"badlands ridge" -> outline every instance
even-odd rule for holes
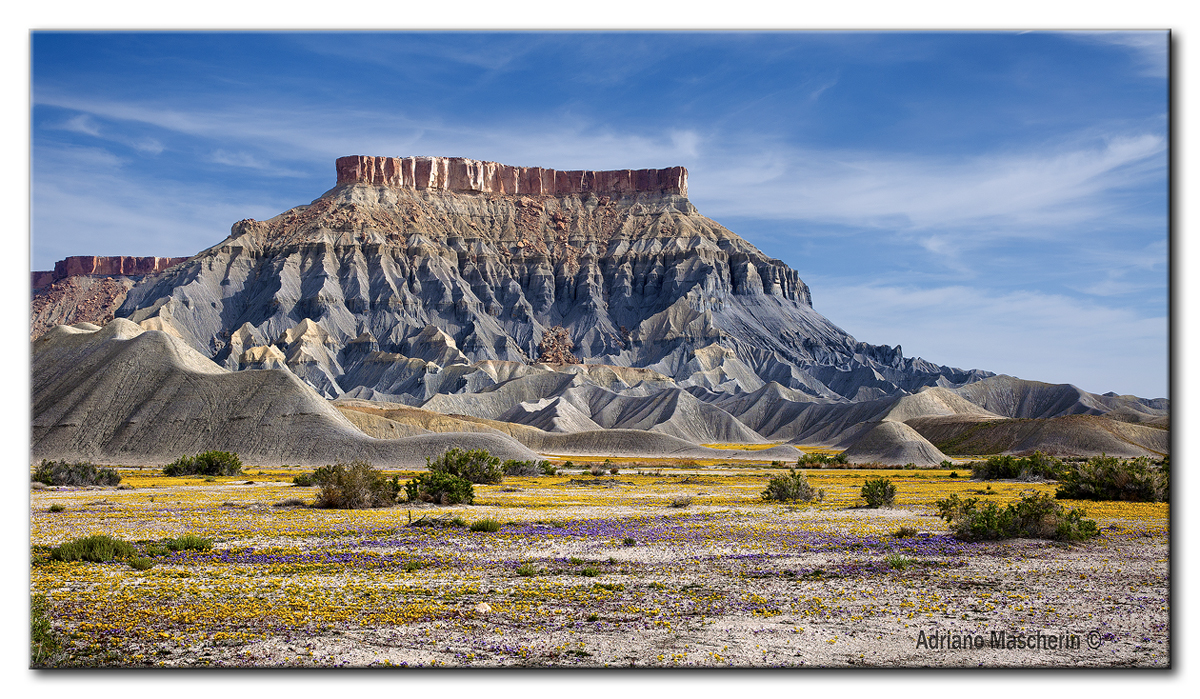
[[[697,211],[687,198],[687,170],[554,171],[464,159],[351,156],[336,161],[336,186],[317,199],[265,221],[239,220],[225,240],[191,258],[68,258],[52,273],[35,271],[32,313],[33,456],[125,463],[157,463],[208,448],[238,451],[248,463],[321,463],[363,457],[381,465],[415,465],[451,446],[485,448],[505,458],[566,455],[795,460],[798,445],[844,449],[850,461],[931,464],[953,455],[1041,450],[1059,454],[1161,455],[1169,451],[1169,403],[940,366],[889,347],[860,343],[818,313],[800,274]],[[753,451],[707,448],[715,442],[769,448]]]

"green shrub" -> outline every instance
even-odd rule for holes
[[[535,461],[507,460],[503,462],[501,469],[504,476],[526,477],[544,475],[553,475],[553,467],[546,461]],[[548,465],[551,473],[547,474]]]
[[[939,467],[943,469],[949,469],[954,467],[954,463],[948,460],[943,460],[939,463]]]
[[[57,513],[65,511],[65,507],[58,503],[54,503],[48,508],[48,512],[53,513]]]
[[[526,563],[517,568],[516,572],[519,576],[526,577],[532,577],[537,575],[541,572],[535,566],[530,563]]]
[[[670,504],[670,507],[677,508],[684,508],[689,506],[693,503],[693,498],[689,496],[674,497]]]
[[[421,562],[414,560],[410,560],[405,562],[403,569],[407,572],[415,572],[423,567]]]
[[[303,487],[312,487],[316,482],[313,474],[298,474],[293,479],[293,485]]]
[[[186,534],[179,537],[164,542],[166,548],[172,551],[182,551],[186,550],[207,551],[212,549],[213,545],[213,540],[192,534]]]
[[[622,542],[625,547],[631,547],[636,545],[636,540],[631,537],[624,537]]]
[[[891,506],[894,502],[896,491],[895,485],[888,478],[879,478],[866,480],[860,493],[870,508],[877,508],[885,506]]]
[[[990,455],[986,461],[978,461],[971,464],[973,478],[988,480],[999,479],[1033,480],[1038,479],[1054,480],[1058,478],[1063,466],[1062,461],[1036,450],[1033,455],[1026,457],[1015,457],[1011,455]]]
[[[334,465],[320,467],[313,475],[313,482],[321,488],[314,506],[319,508],[336,509],[364,509],[376,507],[389,507],[395,504],[400,487],[398,476],[389,479],[367,462],[360,460],[354,460],[348,464],[340,462]]]
[[[494,519],[487,518],[470,523],[470,530],[474,532],[495,532],[500,530],[502,526],[500,522]]]
[[[814,452],[803,454],[797,458],[796,467],[815,466],[830,464],[843,464],[847,463],[847,458],[843,452],[833,456]],[[783,462],[779,462],[781,466]]]
[[[118,485],[121,481],[121,476],[112,468],[98,468],[90,462],[49,461],[44,459],[37,467],[32,475],[31,481],[56,486],[86,486],[90,485],[111,486]]]
[[[30,661],[32,666],[42,666],[59,650],[60,645],[47,615],[49,607],[45,594],[31,595],[30,616]]]
[[[154,562],[152,559],[145,557],[135,557],[128,560],[131,568],[140,571],[148,570],[154,566]]]
[[[949,478],[958,478],[959,474],[955,471],[951,471],[948,475]]]
[[[824,493],[814,491],[803,472],[791,468],[787,475],[774,476],[769,479],[767,487],[761,494],[762,499],[769,501],[782,502],[810,502]]]
[[[547,461],[542,461],[541,466],[543,474],[544,475],[552,476],[557,474],[557,468]]]
[[[208,476],[231,476],[241,474],[243,464],[236,453],[217,451],[206,451],[193,457],[185,455],[164,467],[163,472],[165,476],[203,475]]]
[[[52,549],[50,556],[51,560],[71,562],[76,561],[106,562],[116,559],[123,559],[134,555],[137,551],[132,544],[106,535],[93,535],[65,543]]]
[[[1086,511],[1079,509],[1067,510],[1044,493],[1025,493],[1020,500],[1001,508],[994,502],[981,503],[978,498],[960,499],[957,494],[936,502],[941,517],[949,524],[956,537],[970,541],[1015,538],[1036,538],[1069,541],[1086,539],[1097,535],[1099,531],[1096,521],[1085,519]]]
[[[600,575],[600,570],[593,566],[585,566],[580,572],[581,575],[585,577],[595,577]]]
[[[915,564],[915,560],[906,556],[898,554],[891,554],[885,559],[890,569],[903,570]]]
[[[431,471],[431,472],[419,475],[408,481],[405,485],[406,494],[409,501],[423,501],[436,503],[444,505],[463,504],[473,504],[474,497],[473,486],[471,482],[458,476],[448,473]]]
[[[427,458],[427,466],[430,472],[449,474],[477,484],[497,484],[502,482],[504,474],[499,458],[491,456],[486,450],[479,449],[464,451],[457,449],[450,449],[434,460]]]
[[[1063,470],[1055,497],[1060,499],[1111,500],[1145,502],[1166,502],[1169,498],[1169,465],[1167,473],[1156,467],[1145,457],[1127,460],[1102,455],[1092,458],[1081,464],[1071,464]]]
[[[892,532],[892,536],[896,538],[911,538],[916,536],[918,532],[915,528],[908,526],[902,526]]]

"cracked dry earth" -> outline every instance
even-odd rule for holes
[[[290,486],[291,472],[277,470],[209,483],[130,472],[127,491],[46,490],[32,493],[33,593],[46,593],[53,627],[68,650],[57,664],[119,666],[703,666],[919,666],[1117,666],[1166,667],[1170,664],[1168,505],[1078,502],[1103,528],[1100,539],[1071,546],[1033,540],[965,544],[949,536],[931,503],[951,492],[973,493],[980,485],[936,471],[888,473],[900,491],[894,509],[858,508],[862,473],[812,470],[810,480],[828,493],[823,502],[795,508],[759,500],[768,472],[715,470],[614,475],[615,486],[581,487],[579,475],[506,479],[502,486],[477,486],[477,505],[343,512],[273,505],[291,496],[312,501],[314,490]],[[96,531],[142,542],[191,532],[214,538],[214,550],[168,554],[144,572],[127,565],[47,562],[42,547]],[[406,526],[411,518],[449,514],[470,523],[489,517],[503,524],[497,532]],[[1052,484],[996,483],[993,497],[1003,504],[1029,489],[1053,490]],[[917,530],[914,536],[892,536],[902,526]],[[692,500],[686,508],[668,506],[684,496]]]

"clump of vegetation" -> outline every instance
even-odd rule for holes
[[[674,497],[670,504],[670,507],[677,508],[684,508],[689,506],[693,503],[693,498],[689,496]]]
[[[164,475],[169,477],[191,475],[218,476],[231,476],[241,474],[243,465],[240,459],[236,453],[217,451],[206,451],[193,457],[185,455],[170,464],[166,465],[163,470]]]
[[[958,478],[959,474],[955,471],[951,471],[948,475],[949,478]]]
[[[294,507],[306,507],[307,504],[302,498],[291,497],[272,504],[273,507],[283,508]]]
[[[544,333],[539,344],[539,356],[536,363],[565,364],[581,364],[580,360],[572,354],[574,346],[568,330],[561,326],[553,326]]]
[[[1062,462],[1058,459],[1036,450],[1033,455],[1025,457],[1017,457],[1010,455],[992,455],[985,461],[978,461],[971,464],[973,478],[986,480],[1003,479],[1013,479],[1026,481],[1037,480],[1056,480],[1063,468]]]
[[[315,485],[314,474],[303,473],[296,475],[293,479],[293,485],[303,487],[310,487]]]
[[[130,567],[139,571],[144,571],[153,567],[155,563],[151,558],[145,557],[134,557],[129,560]]]
[[[516,569],[517,575],[524,577],[532,577],[539,574],[540,570],[530,563],[525,563]]]
[[[486,518],[471,523],[470,530],[474,532],[495,532],[500,530],[502,526],[501,522],[494,519]]]
[[[1154,465],[1149,458],[1143,457],[1127,460],[1103,455],[1064,467],[1055,497],[1061,499],[1106,500],[1145,502],[1164,502],[1169,500],[1169,464],[1166,471]]]
[[[902,526],[892,532],[892,536],[896,538],[911,538],[916,536],[918,532],[915,528],[908,526]]]
[[[636,545],[636,540],[632,537],[624,537],[622,541],[623,545],[627,547],[631,547]]]
[[[598,477],[602,476],[605,472],[604,466],[596,465],[592,465],[589,469],[589,473],[594,477]]]
[[[585,577],[595,577],[599,575],[601,571],[597,568],[593,566],[585,566],[580,572],[581,575]]]
[[[885,506],[891,506],[894,502],[896,491],[896,487],[889,479],[880,477],[866,480],[861,491],[861,495],[866,501],[868,508],[879,508]]]
[[[30,618],[30,659],[31,665],[36,667],[45,665],[59,651],[60,645],[48,616],[49,605],[45,594],[31,595]]]
[[[994,502],[981,503],[978,498],[960,499],[957,494],[936,502],[941,517],[949,524],[956,537],[969,541],[1017,538],[1034,538],[1064,541],[1076,541],[1096,536],[1099,532],[1096,522],[1085,518],[1087,513],[1081,509],[1068,510],[1044,493],[1025,493],[1019,500],[1001,508]]]
[[[950,469],[954,467],[953,461],[946,460],[942,460],[939,464],[939,468],[946,469]]]
[[[406,572],[415,572],[423,567],[420,561],[414,560],[410,560],[405,562],[403,569]]]
[[[48,512],[53,513],[57,513],[65,511],[65,507],[58,503],[54,503],[48,508]]]
[[[388,479],[368,462],[361,460],[354,460],[348,464],[342,463],[320,467],[313,475],[313,482],[321,488],[314,506],[319,508],[338,509],[364,509],[376,507],[389,507],[394,505],[400,488],[398,476]]]
[[[814,490],[802,471],[791,468],[788,474],[771,477],[766,488],[761,495],[764,500],[779,502],[810,502],[815,499],[822,500],[824,496],[824,490]]]
[[[899,554],[891,554],[885,559],[890,569],[903,570],[913,565],[917,562],[909,557]]]
[[[462,504],[473,504],[474,497],[473,484],[468,480],[449,473],[432,471],[428,473],[421,474],[406,482],[405,486],[406,496],[410,502],[421,501],[445,505]]]
[[[429,472],[450,474],[476,484],[497,484],[503,481],[504,473],[499,458],[491,456],[486,450],[480,449],[465,451],[454,448],[448,450],[436,459],[426,459]]]
[[[619,467],[613,466],[609,468],[609,473],[613,475],[617,475],[621,472],[620,471]]]
[[[50,555],[50,560],[69,562],[79,561],[102,562],[128,558],[136,554],[136,548],[128,542],[105,535],[93,535],[65,543],[52,549]]]
[[[503,462],[501,469],[504,476],[529,477],[529,476],[550,475],[554,475],[554,470],[548,461],[530,461],[514,460],[510,459]]]
[[[117,486],[121,481],[121,476],[112,468],[99,468],[89,462],[50,461],[44,459],[37,467],[32,475],[31,481],[41,483],[48,486],[88,486],[92,485],[109,486]]]
[[[817,466],[831,464],[847,464],[847,458],[843,452],[833,456],[817,453],[806,453],[797,458],[796,467],[799,468],[807,466]]]

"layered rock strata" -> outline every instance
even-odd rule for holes
[[[140,277],[157,274],[190,258],[184,257],[167,258],[163,257],[99,256],[71,256],[57,262],[53,271],[35,271],[31,273],[32,288],[36,290],[57,281],[73,276],[111,276]]]
[[[462,193],[484,193],[518,195],[564,195],[593,193],[619,196],[644,192],[687,196],[687,170],[682,167],[654,169],[599,171],[560,171],[537,167],[518,167],[463,158],[431,157],[413,157],[345,156],[336,161],[337,185],[374,185],[421,190],[438,190]]]

